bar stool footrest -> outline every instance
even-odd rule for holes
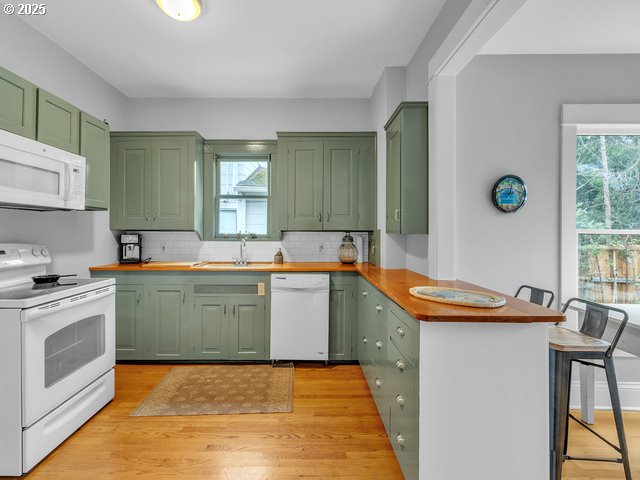
[[[566,460],[570,460],[593,461],[605,462],[616,463],[623,463],[623,459],[621,458],[611,458],[589,457],[579,457],[567,455],[565,455],[564,458]]]

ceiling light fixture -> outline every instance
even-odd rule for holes
[[[156,0],[157,5],[170,17],[176,20],[185,22],[194,20],[201,14],[201,4],[200,0]]]

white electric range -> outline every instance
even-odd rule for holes
[[[96,413],[114,397],[115,329],[115,281],[111,279],[96,279],[64,277],[51,284],[35,285],[30,277],[44,274],[51,259],[46,248],[42,245],[20,244],[0,244],[0,476],[18,476],[29,471],[57,446]]]

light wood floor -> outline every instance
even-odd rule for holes
[[[172,367],[167,365],[118,365],[116,369],[116,398],[33,470],[26,478],[30,480],[119,479],[188,479],[263,480],[324,479],[357,480],[367,479],[401,480],[402,476],[360,368],[354,365],[329,366],[296,365],[294,413],[278,414],[179,417],[128,417],[130,413]],[[564,479],[583,480],[624,479],[621,465],[573,461],[565,462]],[[571,425],[570,453],[609,456],[608,446],[601,447],[599,440],[577,425]],[[640,479],[640,413],[624,413],[634,478]],[[609,439],[616,439],[610,412],[596,412],[596,425]]]
[[[257,480],[324,479],[356,480],[369,479],[399,479],[403,478],[359,365],[332,366],[296,364],[294,412],[285,414],[217,415],[182,417],[129,417],[130,413],[172,367],[165,365],[117,365],[116,370],[116,398],[32,471],[28,476],[29,480],[54,480],[147,479],[162,480],[166,479]]]

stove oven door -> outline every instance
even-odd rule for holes
[[[23,426],[28,427],[56,407],[67,400],[113,367],[115,362],[115,286],[109,286],[24,310],[22,314],[22,359],[23,363],[22,378]]]

